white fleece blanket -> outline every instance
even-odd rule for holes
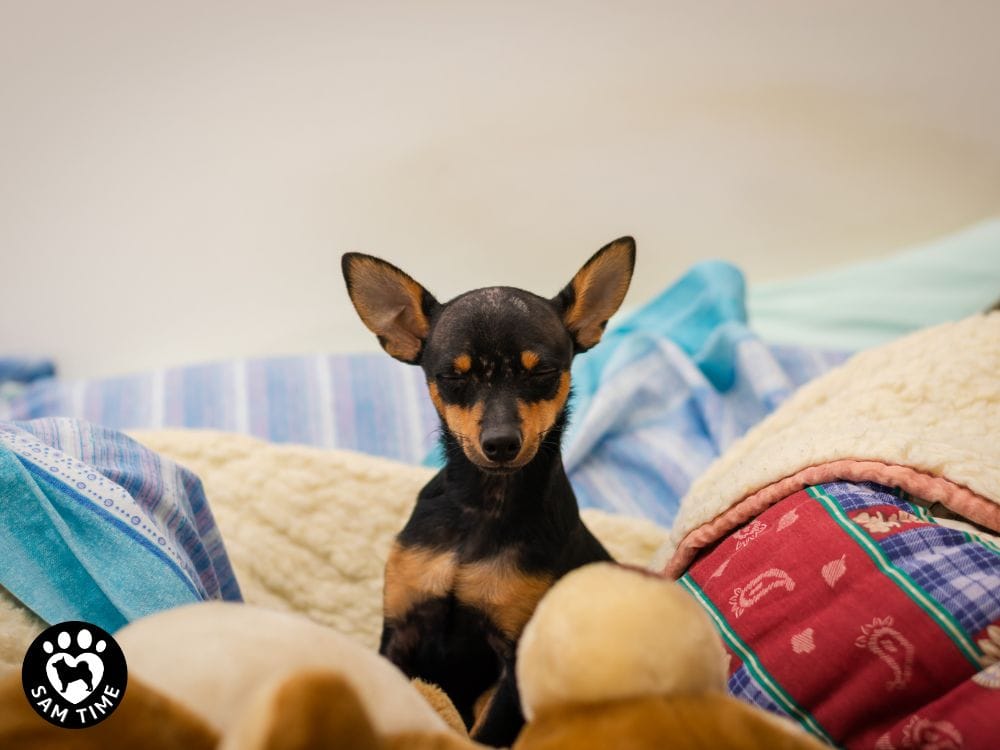
[[[834,480],[873,481],[895,486],[993,530],[1000,531],[1000,311],[927,329],[858,355],[834,371],[808,384],[731,448],[695,482],[683,500],[668,543],[658,554],[670,575],[679,576],[698,552],[775,502],[805,486]]]
[[[383,567],[392,539],[402,527],[423,484],[434,472],[356,453],[268,443],[250,437],[220,432],[176,430],[133,433],[140,442],[186,466],[201,478],[246,601],[277,610],[298,612],[375,649],[380,634]],[[619,561],[648,565],[656,549],[667,540],[667,531],[648,521],[585,510],[583,518]],[[18,667],[30,640],[45,626],[0,588],[0,671]]]

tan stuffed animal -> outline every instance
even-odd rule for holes
[[[7,672],[0,681],[0,747],[21,750],[89,750],[136,748],[147,750],[213,750],[218,744],[219,734],[201,718],[139,680],[130,678],[125,695],[115,712],[101,723],[90,728],[75,730],[59,728],[46,722],[35,713],[25,697],[19,672]]]
[[[377,721],[371,719],[351,680],[337,672],[301,670],[279,680],[250,700],[228,729],[221,734],[205,720],[143,682],[130,680],[126,695],[116,712],[102,723],[85,730],[60,729],[43,721],[31,709],[23,696],[19,676],[13,673],[0,681],[0,747],[21,750],[110,750],[140,748],[144,750],[308,750],[314,748],[349,748],[356,750],[468,750],[479,747],[451,731],[442,732],[439,727],[380,735]]]
[[[46,724],[28,705],[17,674],[0,680],[0,747],[30,750],[49,748],[88,750],[143,747],[158,750],[284,750],[337,747],[365,750],[467,750],[474,745],[449,725],[462,726],[456,711],[435,687],[414,685],[387,661],[340,634],[300,616],[243,605],[213,602],[193,605],[163,612],[133,623],[115,634],[128,662],[129,682],[120,707],[105,721],[90,729],[70,731]]]
[[[476,750],[482,748],[468,739],[450,702],[432,686],[415,686],[385,660],[339,634],[299,616],[233,604],[207,603],[168,611],[134,623],[116,634],[129,662],[129,684],[121,707],[103,723],[89,730],[67,731],[47,725],[29,708],[15,674],[0,682],[0,748],[88,750],[141,747],[156,750],[299,750],[330,747],[372,750]],[[824,746],[793,725],[725,695],[724,649],[705,614],[677,584],[651,574],[602,563],[581,568],[564,577],[543,599],[525,631],[519,650],[518,677],[527,723],[513,750],[704,748],[755,748],[813,750]]]
[[[523,634],[519,647],[517,676],[527,723],[513,750],[593,749],[618,748],[625,750],[755,748],[807,750],[827,747],[792,724],[725,695],[725,651],[706,614],[678,585],[652,574],[601,562],[569,573],[544,597]]]

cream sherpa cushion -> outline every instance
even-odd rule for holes
[[[659,559],[670,560],[667,571],[678,576],[698,550],[775,501],[805,486],[838,479],[882,481],[944,506],[990,529],[1000,528],[1000,311],[919,331],[887,345],[858,354],[842,366],[801,388],[798,392],[727,451],[694,483],[681,503],[669,543],[660,552]],[[723,515],[733,508],[732,518]]]

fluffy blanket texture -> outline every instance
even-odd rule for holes
[[[228,433],[178,430],[134,433],[139,441],[190,469],[201,478],[246,601],[272,609],[299,612],[374,649],[380,633],[383,566],[393,537],[401,529],[420,489],[434,472],[356,453],[267,443],[253,438]],[[589,527],[619,560],[647,565],[656,549],[667,539],[667,532],[651,522],[588,510],[583,515]],[[0,588],[0,671],[18,667],[31,640],[45,625]]]
[[[994,531],[1000,531],[1000,443],[996,432],[1000,417],[1000,313],[995,312],[920,331],[888,345],[859,354],[844,365],[804,387],[721,457],[692,487],[682,502],[668,545],[659,553],[669,575],[680,576],[697,553],[779,500],[804,487],[835,480],[872,481],[893,486],[948,509]]]

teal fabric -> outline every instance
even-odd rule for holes
[[[574,359],[572,371],[574,397],[571,408],[578,414],[585,413],[600,384],[617,368],[639,360],[665,340],[672,342],[687,356],[717,390],[726,391],[733,383],[735,368],[735,344],[750,334],[744,305],[745,289],[744,277],[738,268],[722,261],[707,261],[696,265],[677,281],[644,306],[624,316],[609,327],[598,346]]]
[[[72,620],[85,620],[113,632],[131,620],[167,608],[201,600],[187,581],[161,557],[135,540],[127,524],[102,515],[71,486],[20,459],[14,452],[0,445],[0,558],[4,563],[3,584],[24,605],[50,623]]]
[[[750,327],[769,342],[855,351],[884,343],[921,328],[966,317],[993,305],[1000,297],[1000,219],[995,219],[883,259],[854,264],[809,277],[751,286],[747,299]]]

